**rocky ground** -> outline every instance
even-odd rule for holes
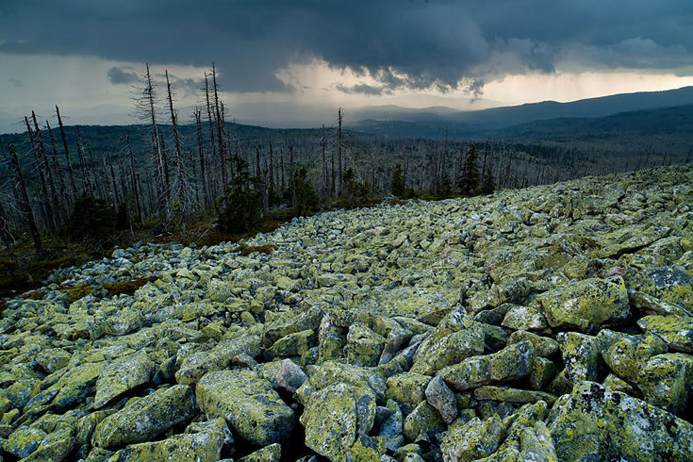
[[[625,175],[593,178],[470,199],[409,203],[326,213],[292,223],[246,243],[190,249],[179,245],[143,245],[115,251],[111,258],[56,273],[50,286],[8,302],[0,320],[0,431],[3,460],[169,461],[272,460],[336,461],[693,460],[692,389],[693,372],[693,166],[678,166]]]

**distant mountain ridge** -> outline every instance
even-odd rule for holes
[[[685,87],[680,89],[658,92],[644,92],[614,95],[565,103],[551,101],[465,112],[450,112],[436,108],[429,108],[418,110],[388,110],[384,108],[363,112],[372,116],[352,123],[347,123],[348,128],[384,136],[430,136],[437,137],[443,135],[447,129],[449,135],[465,137],[507,131],[506,128],[535,122],[557,119],[597,119],[623,113],[649,111],[660,109],[693,105],[693,87]]]

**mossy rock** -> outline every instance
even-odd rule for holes
[[[239,459],[238,462],[280,462],[282,452],[280,444],[277,443],[270,445],[263,448]]]
[[[457,422],[453,423],[443,438],[441,446],[441,451],[445,460],[455,461],[472,460],[482,459],[491,455],[496,452],[501,442],[503,435],[503,429],[501,421],[496,415],[484,421],[475,418],[465,423]]]
[[[659,408],[625,394],[608,389],[594,382],[585,381],[577,384],[571,394],[562,397],[555,403],[547,422],[559,460],[693,460],[693,448],[690,443],[693,439],[693,424],[679,418]]]
[[[92,445],[108,449],[125,444],[145,442],[192,418],[196,413],[195,395],[191,387],[184,385],[177,385],[172,387],[160,389],[148,396],[131,400],[123,409],[105,418],[97,425],[92,438]]]
[[[644,399],[650,403],[679,416],[686,410],[691,392],[690,384],[693,380],[693,357],[689,355],[680,353],[662,354],[650,357],[642,368],[638,368],[637,385],[643,393]]]
[[[12,433],[3,444],[3,450],[21,459],[28,457],[37,450],[41,443],[47,436],[45,432],[39,429],[27,426],[23,426],[12,432]]]
[[[104,367],[96,384],[96,394],[93,406],[97,409],[105,405],[113,399],[137,387],[147,383],[151,380],[156,368],[155,365],[144,351],[128,357],[122,358]]]
[[[224,420],[220,418],[204,422],[191,424],[183,434],[175,435],[164,440],[147,442],[129,445],[124,450],[117,452],[117,462],[135,462],[139,461],[168,462],[173,460],[183,462],[215,461],[220,459],[222,449],[225,444],[233,441],[231,434]]]
[[[346,344],[344,348],[344,356],[349,363],[354,365],[371,367],[378,365],[378,361],[385,346],[385,338],[379,335],[362,323],[356,323],[350,325],[346,339]]]
[[[332,461],[353,460],[368,460],[379,461],[385,451],[384,442],[381,446],[371,447],[362,443],[360,438],[372,429],[376,413],[376,397],[369,387],[357,387],[343,383],[336,383],[312,394],[300,419],[305,428],[305,444],[314,451]]]
[[[446,425],[438,411],[432,406],[428,402],[424,401],[419,404],[404,420],[403,431],[405,436],[409,441],[416,442],[422,442],[420,441],[430,442],[435,440],[435,436],[445,431]]]
[[[60,378],[56,384],[48,389],[59,390],[51,404],[60,409],[64,409],[73,407],[82,402],[93,393],[97,380],[100,375],[104,365],[101,363],[87,363],[69,370]]]
[[[693,318],[674,316],[646,316],[638,320],[638,326],[648,333],[653,334],[663,339],[671,349],[677,350],[687,353],[693,353]]]
[[[386,384],[386,389],[385,398],[393,400],[405,406],[410,410],[413,409],[426,399],[425,392],[427,386],[432,377],[412,372],[395,375],[387,379]]]
[[[265,357],[270,360],[276,357],[282,357],[303,356],[311,348],[316,344],[316,336],[314,331],[310,329],[298,332],[290,334],[277,340],[265,353]]]
[[[492,355],[487,355],[483,356],[477,356],[469,358],[456,365],[449,366],[441,370],[439,374],[448,385],[456,390],[463,391],[477,387],[492,382],[491,373]]]
[[[586,380],[591,381],[596,381],[600,374],[602,367],[601,353],[603,349],[602,343],[598,337],[572,332],[562,332],[557,335],[557,340],[560,345],[565,367],[564,371],[566,378],[575,383]]]
[[[532,361],[534,356],[533,349],[529,341],[524,341],[508,346],[499,352],[493,355],[490,368],[491,376],[492,380],[501,382],[517,380],[528,375],[531,370]]]
[[[475,389],[473,397],[478,401],[488,400],[504,402],[524,404],[528,403],[533,404],[540,401],[544,401],[550,405],[556,401],[557,397],[551,394],[539,391],[526,390],[508,387],[493,386],[487,385]]]
[[[197,384],[196,393],[199,408],[208,416],[225,418],[233,431],[252,444],[260,447],[275,443],[282,443],[288,441],[292,434],[295,423],[294,412],[280,398],[277,392],[272,389],[270,382],[259,377],[255,372],[247,370],[226,370],[207,373]]]
[[[624,281],[619,278],[614,282],[593,278],[575,282],[571,282],[538,296],[538,300],[542,307],[548,323],[552,328],[571,329],[577,329],[584,332],[594,332],[601,326],[605,324],[612,325],[622,324],[629,320],[631,315],[627,293]]]

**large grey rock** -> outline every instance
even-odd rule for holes
[[[293,431],[295,419],[293,410],[286,405],[272,388],[270,382],[259,377],[255,372],[246,370],[208,372],[198,383],[196,389],[197,402],[201,410],[209,417],[224,417],[233,431],[252,444],[258,446],[264,446],[274,443],[280,443],[288,441]]]
[[[95,427],[91,445],[104,448],[116,447],[125,444],[145,442],[190,419],[197,413],[197,407],[195,403],[195,395],[191,387],[184,385],[178,385],[168,388],[160,389],[148,396],[131,400],[123,409],[105,418]]]
[[[547,321],[552,328],[577,329],[586,332],[594,332],[602,325],[617,325],[625,323],[631,316],[627,292],[624,281],[619,278],[614,282],[593,278],[580,281],[567,283],[555,289],[539,295],[538,299],[544,311]]]
[[[561,398],[553,407],[548,422],[548,427],[551,432],[557,456],[561,460],[691,460],[693,456],[693,424],[678,418],[667,412],[623,393],[610,390],[594,382],[582,382],[576,385],[572,393]]]
[[[223,446],[233,442],[233,438],[223,418],[219,418],[208,421],[190,424],[184,433],[162,440],[129,445],[117,455],[118,462],[130,462],[143,461],[158,462],[179,461],[183,462],[216,461],[220,459]]]
[[[379,460],[385,451],[384,441],[370,438],[366,436],[374,424],[376,412],[376,402],[375,395],[369,387],[357,387],[342,383],[336,383],[312,394],[308,403],[300,419],[305,428],[305,445],[331,461],[354,460]]]
[[[99,378],[96,383],[96,394],[94,402],[94,408],[99,408],[103,406],[113,399],[141,385],[148,383],[152,377],[156,367],[145,352],[141,352],[132,356],[123,358],[115,361],[104,368],[101,372]]]

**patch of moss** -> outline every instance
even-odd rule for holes
[[[67,296],[67,303],[70,304],[90,294],[96,289],[92,286],[82,282],[68,289]]]
[[[259,253],[268,254],[273,250],[278,249],[278,246],[274,244],[267,244],[269,245],[255,246],[245,246],[241,248],[241,256],[247,256],[255,252]]]
[[[113,295],[121,295],[119,294],[133,295],[137,290],[145,285],[158,279],[158,276],[150,276],[148,277],[140,278],[133,280],[121,282],[113,283],[105,283],[104,288],[109,291]]]

